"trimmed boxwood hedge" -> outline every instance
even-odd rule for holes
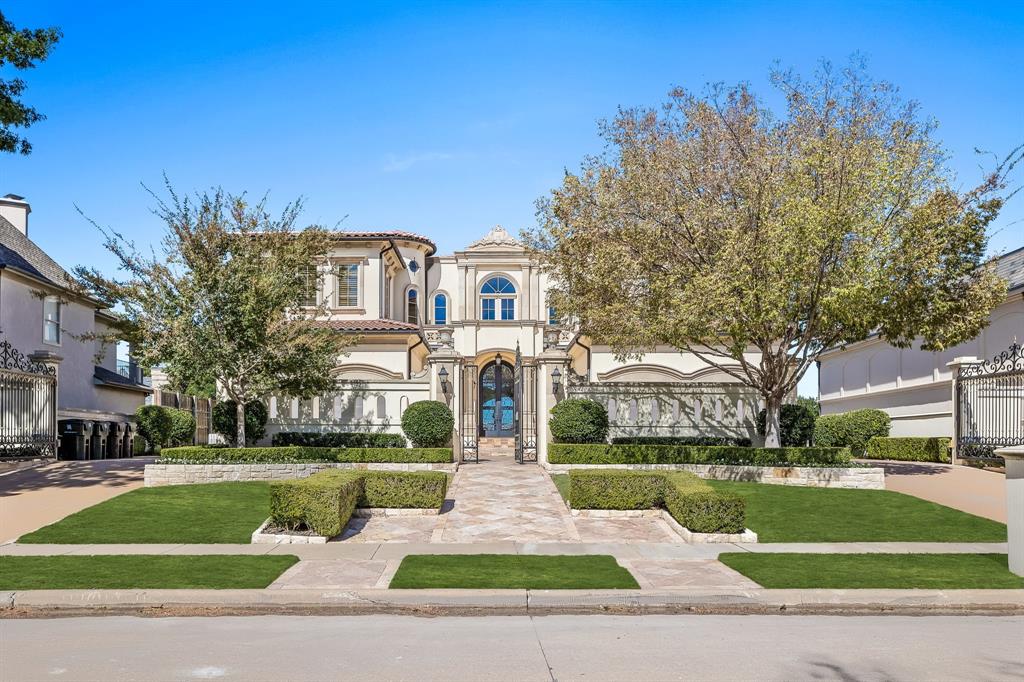
[[[852,458],[848,449],[842,448],[793,447],[787,448],[758,448],[727,446],[595,445],[566,444],[551,443],[548,447],[548,459],[551,464],[723,464],[769,466],[847,466]]]
[[[363,488],[362,478],[355,472],[332,470],[318,473],[306,478],[275,482],[271,483],[271,506],[270,515],[275,524],[291,530],[308,529],[321,536],[334,537],[342,532],[351,518]]]
[[[748,438],[740,438],[705,436],[619,436],[611,439],[612,444],[619,445],[674,445],[697,446],[727,446],[750,447],[753,442]]]
[[[855,456],[863,456],[868,442],[873,437],[888,437],[891,423],[889,415],[881,410],[868,408],[835,415],[825,415],[818,417],[815,423],[813,442],[816,447],[848,447]]]
[[[629,470],[575,470],[570,472],[569,501],[574,509],[644,509],[664,507],[680,525],[694,532],[709,533],[742,533],[745,529],[745,503],[739,496],[714,490],[705,482],[689,472],[652,472]]]
[[[330,432],[326,433],[306,432],[280,432],[274,434],[272,438],[272,446],[342,447],[351,448],[406,448],[407,442],[403,435],[394,433],[364,432]]]
[[[449,477],[443,472],[402,472],[362,470],[358,472],[363,482],[363,491],[357,503],[357,507],[384,508],[417,508],[440,509],[445,499]]]
[[[607,437],[609,426],[609,421],[606,407],[600,403],[590,399],[570,398],[561,401],[552,408],[549,424],[552,435],[557,443],[604,443]]]
[[[446,404],[438,401],[425,400],[416,402],[408,406],[402,415],[401,422],[402,431],[416,447],[424,448],[431,447],[444,447],[450,445],[454,426],[454,416]]]
[[[280,447],[214,448],[194,446],[164,449],[158,464],[220,464],[325,462],[380,463],[452,463],[452,450],[447,448],[337,448],[292,446]]]
[[[905,461],[950,462],[950,438],[946,437],[873,437],[868,442],[864,457],[871,459],[898,460]]]

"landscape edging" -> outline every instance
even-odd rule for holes
[[[296,462],[292,463],[252,463],[194,464],[149,464],[145,465],[144,480],[145,487],[239,481],[272,481],[304,478],[326,469],[343,469],[389,471],[438,471],[455,474],[458,463],[410,463],[348,462]]]

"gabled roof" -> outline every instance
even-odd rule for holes
[[[38,246],[12,224],[4,218],[0,216],[0,269],[11,268],[31,277],[66,289],[71,279],[70,275]]]
[[[436,252],[436,246],[434,242],[425,236],[410,232],[397,230],[392,230],[388,231],[337,231],[333,232],[334,237],[343,240],[373,240],[377,239],[388,240],[400,239],[417,242],[421,243],[429,247],[429,251],[428,256]]]
[[[997,260],[995,268],[998,275],[1008,281],[1008,291],[1014,291],[1024,287],[1024,245],[1004,255]]]

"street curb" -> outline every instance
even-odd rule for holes
[[[667,614],[768,615],[1024,615],[1024,590],[740,590],[728,591],[660,590],[582,591],[556,590],[402,590],[370,589],[339,591],[307,590],[57,590],[0,592],[0,619],[120,615],[156,617],[238,615],[357,615],[390,614],[427,617],[446,616],[541,615],[646,615]]]

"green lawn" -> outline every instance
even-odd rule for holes
[[[252,533],[269,516],[269,484],[265,482],[230,482],[135,489],[71,515],[55,523],[23,536],[18,541],[22,543],[99,544],[122,543],[249,543]]]
[[[568,474],[551,474],[551,478],[559,493],[565,502],[568,503],[569,497],[569,487],[570,483]]]
[[[758,533],[760,542],[840,542],[863,541],[973,542],[1006,542],[1006,525],[914,497],[890,491],[816,488],[708,480],[709,484],[718,490],[734,492],[746,500],[746,526]]]
[[[390,584],[390,588],[533,589],[638,589],[639,585],[628,570],[618,565],[614,557],[607,555],[505,555],[481,554],[477,555],[410,555],[405,557]]]
[[[294,555],[103,555],[69,556],[0,556],[0,590],[83,589],[200,589],[265,588],[299,559]]]
[[[870,588],[920,589],[1024,589],[1024,579],[1009,572],[1007,556],[1002,554],[842,554],[762,553],[739,552],[719,554],[719,561],[767,588],[823,588],[846,589]]]

